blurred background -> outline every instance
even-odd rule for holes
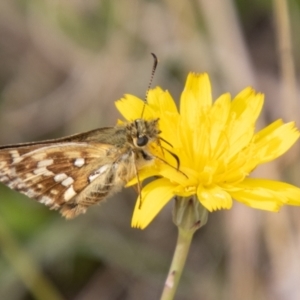
[[[105,126],[114,126],[120,116],[113,103],[127,93],[143,98],[149,81],[153,61],[150,52],[155,52],[160,61],[153,84],[169,90],[175,99],[179,99],[188,71],[208,72],[211,78],[214,98],[227,91],[234,95],[249,84],[267,96],[259,128],[281,117],[286,121],[295,120],[300,125],[298,70],[300,62],[300,0],[288,1],[288,9],[284,0],[254,0],[250,1],[210,0],[173,1],[169,0],[130,0],[124,1],[102,0],[0,0],[0,144],[14,143],[54,138]],[[123,299],[159,299],[176,243],[177,230],[171,221],[171,202],[145,231],[130,228],[131,217],[137,194],[132,189],[125,189],[104,204],[89,209],[87,213],[71,221],[64,221],[57,212],[50,211],[44,206],[1,185],[0,190],[0,299],[19,300],[41,299],[46,300],[73,299],[77,300],[106,299],[118,300]],[[300,299],[300,207],[284,207],[278,214],[251,209],[235,202],[232,210],[211,213],[207,225],[196,233],[176,299],[185,300]],[[255,176],[282,180],[300,186],[299,144],[280,160],[257,170]]]

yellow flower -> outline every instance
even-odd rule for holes
[[[207,74],[199,74],[189,73],[185,88],[181,96],[179,113],[170,94],[158,88],[149,91],[148,100],[143,117],[147,119],[160,118],[159,125],[162,132],[161,137],[170,143],[172,147],[162,141],[162,146],[178,156],[180,163],[180,172],[176,169],[177,165],[173,156],[153,145],[153,153],[166,161],[156,160],[155,164],[140,171],[139,175],[142,179],[155,175],[160,177],[144,187],[141,194],[142,205],[136,204],[131,226],[145,228],[165,205],[170,200],[175,196],[188,197],[196,195],[201,204],[210,212],[219,209],[230,209],[232,205],[232,198],[251,207],[271,211],[278,211],[283,204],[300,205],[300,189],[287,183],[271,180],[248,178],[249,174],[259,165],[271,161],[286,152],[299,138],[299,132],[296,128],[294,122],[285,123],[281,120],[277,120],[259,132],[255,133],[255,124],[263,106],[264,98],[263,94],[257,93],[251,88],[246,88],[242,91],[232,100],[230,94],[223,94],[213,104],[209,78]],[[116,102],[116,106],[127,120],[140,118],[143,105],[143,101],[131,95],[126,95],[124,99]]]

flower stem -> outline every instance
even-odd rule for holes
[[[178,230],[178,236],[177,243],[172,261],[168,275],[166,279],[162,295],[160,300],[173,300],[179,283],[180,279],[186,260],[194,233],[196,231],[185,230],[179,227]]]

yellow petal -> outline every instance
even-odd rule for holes
[[[182,156],[187,159],[186,163],[190,164],[189,163],[194,160],[194,156],[193,137],[193,132],[183,120],[182,116],[180,119],[179,129],[177,139],[178,140],[180,141],[182,146],[180,147],[183,154]],[[179,157],[183,164],[182,157]]]
[[[159,179],[152,182],[145,187],[142,191],[142,204],[140,205],[139,199],[137,200],[134,211],[132,219],[131,226],[143,229],[148,226],[148,225],[173,196],[173,185],[166,179]]]
[[[205,73],[201,74],[189,73],[186,83],[185,88],[181,96],[180,109],[180,113],[184,123],[191,128],[197,127],[200,123],[199,116],[203,110],[207,110],[211,107],[212,103],[212,98],[211,87],[208,75]]]
[[[159,173],[162,177],[167,178],[172,182],[172,183],[181,185],[183,187],[196,185],[197,183],[198,173],[193,170],[188,168],[182,167],[178,170],[167,165],[163,163],[161,163],[159,167]]]
[[[149,90],[147,97],[147,101],[150,106],[154,109],[163,113],[167,112],[179,114],[175,103],[173,99],[168,91],[163,91],[161,88],[157,87],[154,89]]]
[[[298,130],[295,126],[294,122],[287,123],[282,125],[280,121],[276,121],[254,136],[254,141],[256,148],[256,157],[259,158],[259,163],[267,162],[272,160],[280,156],[288,150],[298,139],[300,134]]]
[[[260,93],[258,93],[250,87],[247,87],[238,94],[233,100],[231,106],[231,111],[236,113],[237,119],[238,119],[243,116],[247,119],[249,114],[251,119],[251,122],[255,122],[260,114],[261,111],[263,106],[264,100],[264,95]]]
[[[230,140],[230,152],[228,155],[231,157],[238,153],[249,144],[253,137],[255,127],[255,123],[261,111],[264,99],[262,94],[257,94],[250,88],[245,88],[232,102],[232,106],[229,121],[227,125],[226,132],[227,135]]]
[[[142,182],[144,179],[160,175],[159,170],[155,167],[146,167],[142,169],[138,172],[139,181]],[[137,184],[138,184],[138,180],[136,176],[135,177],[130,180],[130,181],[126,183],[125,187],[129,187],[134,185]]]
[[[126,120],[131,121],[138,119],[142,117],[147,120],[149,119],[153,119],[157,117],[158,117],[152,109],[142,100],[132,95],[126,95],[121,99],[115,102],[116,107]],[[144,108],[144,112],[142,116],[142,114]]]
[[[197,196],[199,200],[204,207],[211,212],[212,211],[220,209],[230,209],[232,205],[232,199],[230,195],[225,191],[221,188],[217,186],[210,188],[204,188],[200,186],[199,185],[197,192]]]
[[[234,191],[228,191],[234,199],[243,203],[251,207],[260,209],[265,210],[274,211],[278,211],[280,207],[284,204],[296,205],[300,205],[300,189],[292,185],[282,182],[262,179],[247,178],[243,182],[236,185]]]
[[[163,138],[173,146],[170,148],[171,152],[173,148],[183,147],[182,146],[180,139],[178,139],[179,126],[180,118],[178,113],[166,112],[165,112],[163,116],[159,119],[159,127],[161,131],[161,132],[160,136]],[[161,142],[163,146],[168,148],[168,144],[162,141]]]
[[[278,119],[261,130],[255,134],[255,141],[259,141],[259,140],[264,138],[270,134],[278,128],[284,124],[282,120],[283,119]]]
[[[230,94],[226,93],[226,94],[221,95],[215,102],[211,110],[210,115],[211,119],[210,134],[210,140],[211,148],[214,149],[220,153],[224,147],[225,146],[224,144],[221,150],[220,149],[220,143],[222,146],[223,142],[219,143],[220,139],[223,140],[224,134],[224,129],[229,116],[229,112],[231,107],[231,99]],[[228,142],[225,144],[228,145]],[[228,141],[227,137],[226,140]]]

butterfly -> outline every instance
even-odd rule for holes
[[[141,118],[113,127],[102,128],[62,138],[28,143],[0,146],[0,182],[46,205],[51,209],[58,210],[66,219],[73,218],[80,214],[85,213],[88,207],[101,201],[121,189],[128,181],[137,176],[140,169],[153,162],[156,157],[151,154],[150,145],[154,143],[160,144],[160,140],[167,142],[160,137],[159,119],[146,120]],[[157,57],[153,53],[154,63],[149,88],[157,65]],[[176,160],[179,168],[179,161],[176,155],[168,151]],[[140,190],[139,178],[138,185]]]
[[[51,209],[60,210],[61,214],[68,219],[86,212],[88,207],[101,201],[121,189],[126,183],[137,175],[139,170],[155,160],[148,146],[153,142],[158,143],[160,132],[157,119],[147,120],[141,118],[133,121],[112,127],[102,128],[58,139],[4,146],[0,146],[0,181],[10,188],[18,191],[46,205]]]

